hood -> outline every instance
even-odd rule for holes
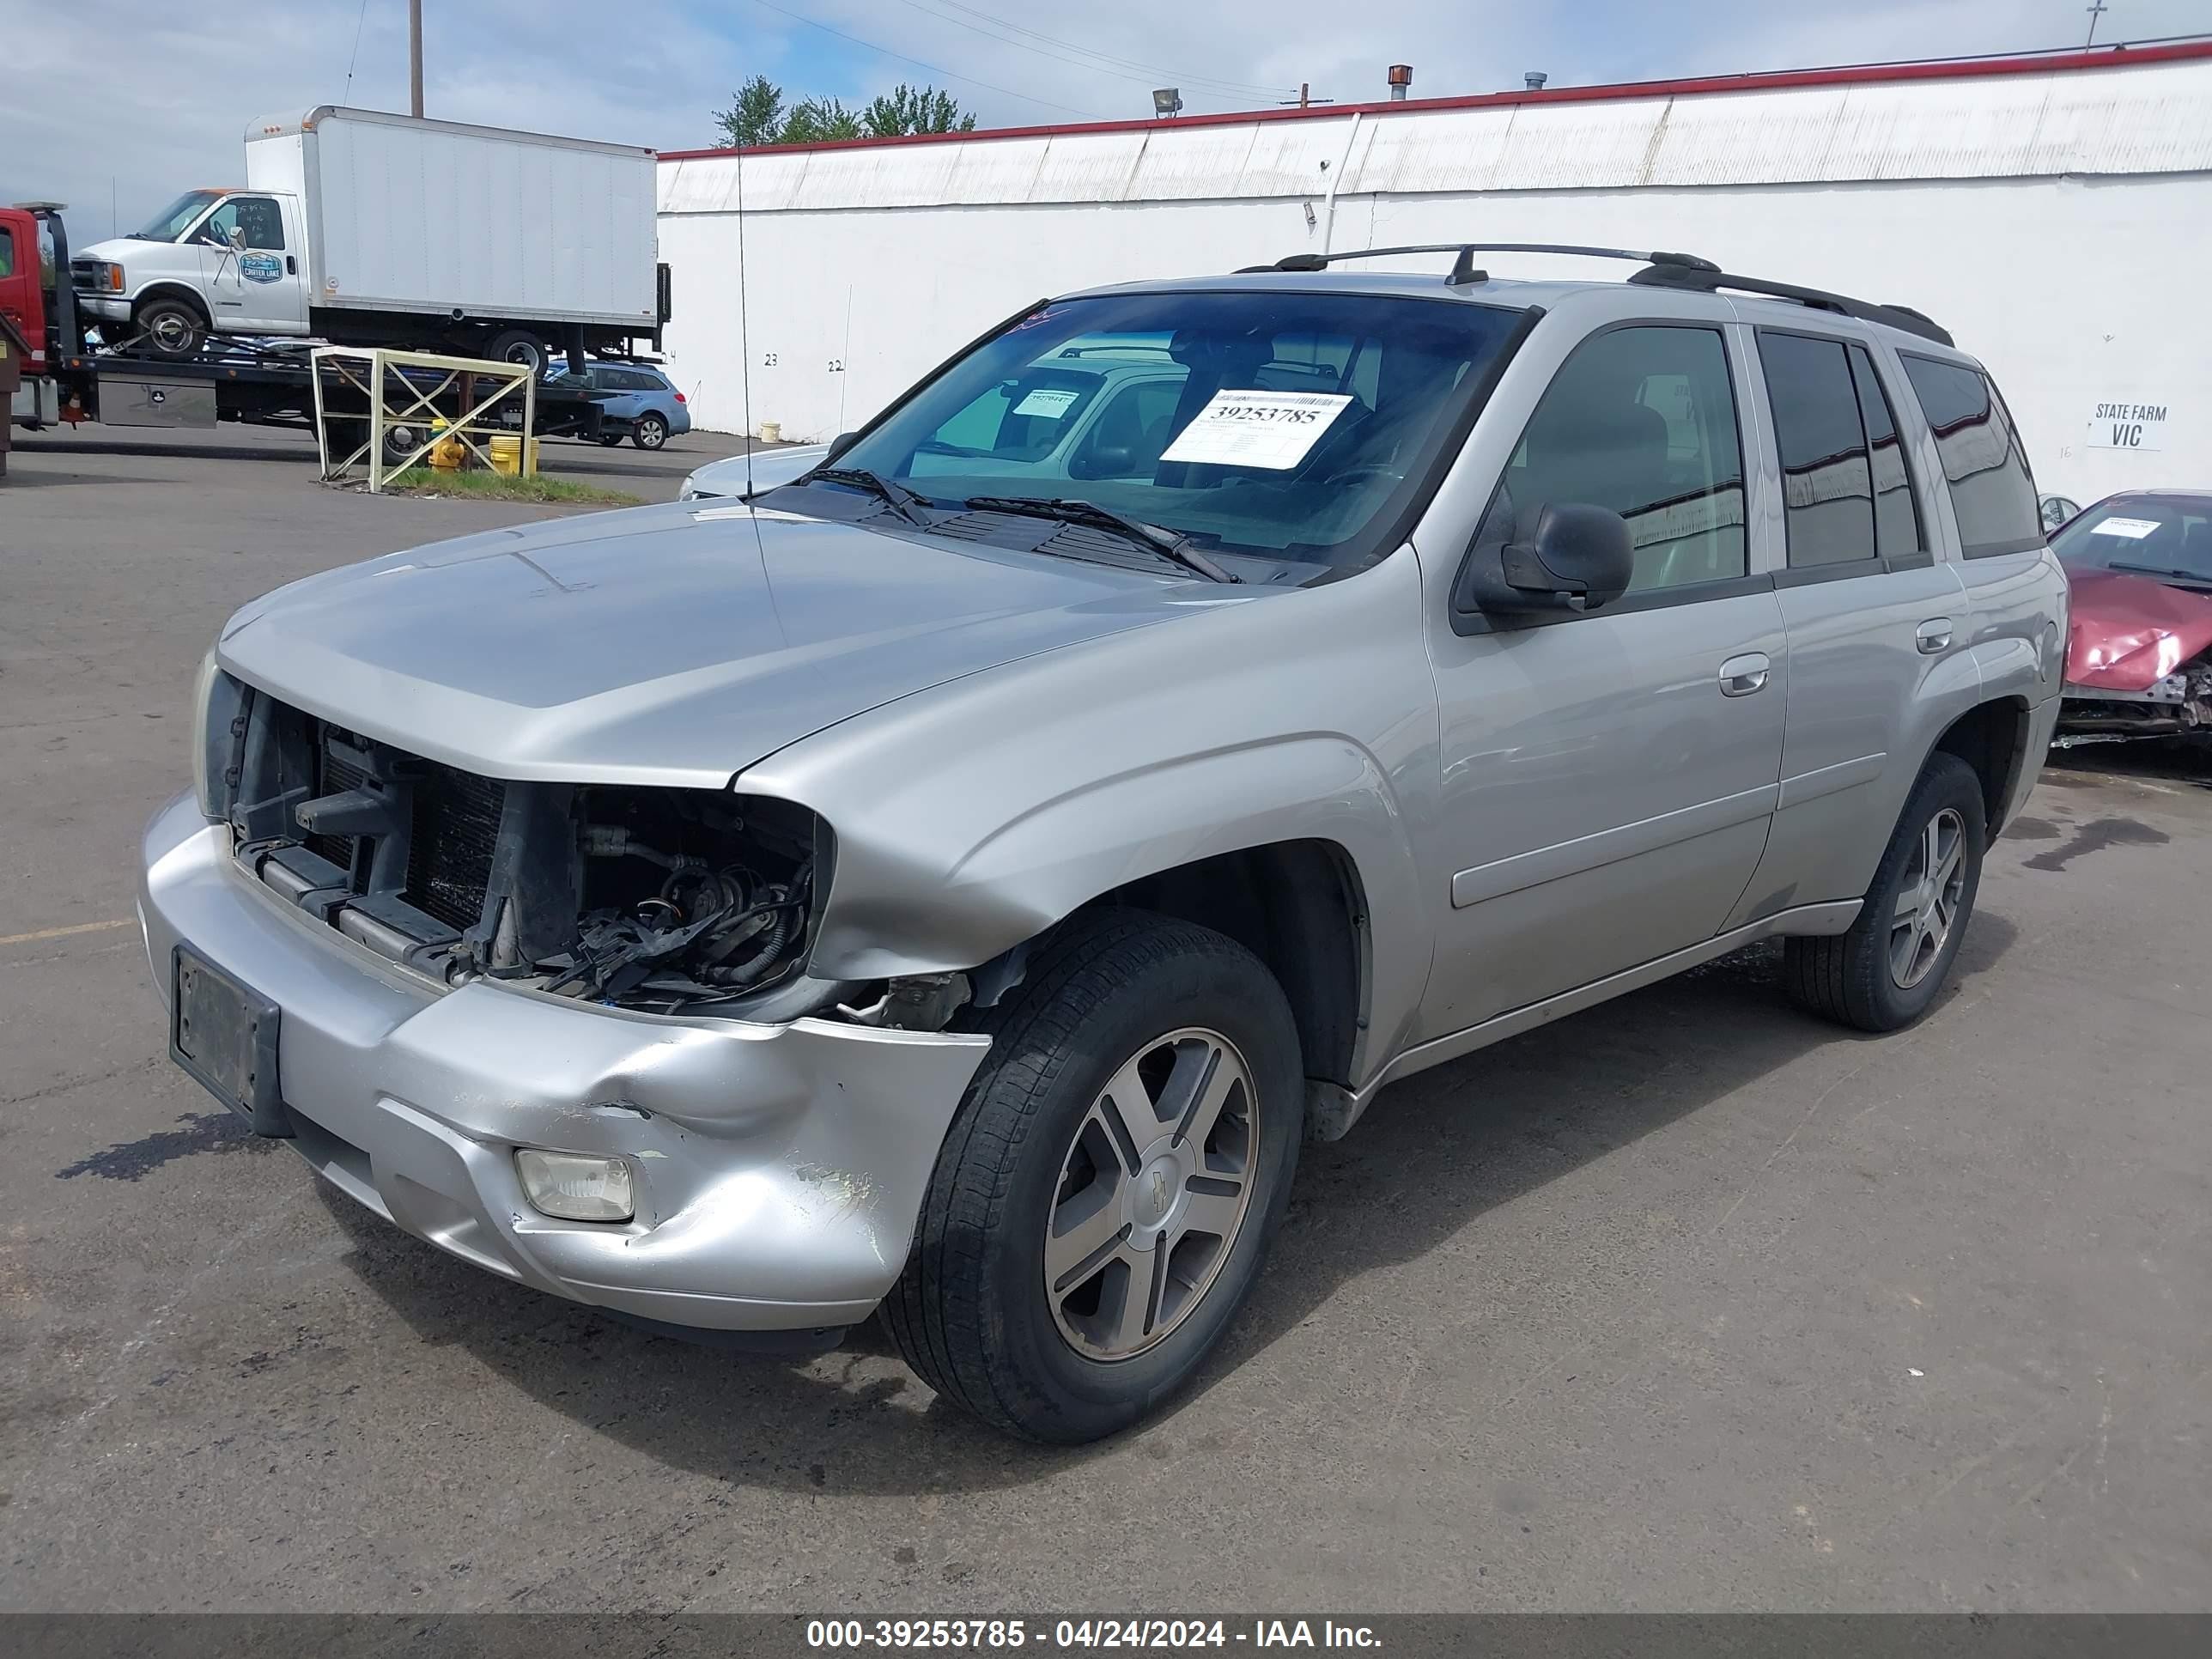
[[[2066,678],[2067,685],[2121,691],[2144,691],[2212,646],[2212,596],[2167,586],[2152,578],[2104,569],[2069,573],[2071,596]]]
[[[137,238],[119,236],[104,240],[84,247],[72,247],[70,253],[72,260],[85,258],[117,263],[126,263],[133,254],[142,254],[150,248],[173,248],[179,245]]]
[[[826,459],[827,445],[807,445],[760,450],[751,456],[749,473],[746,456],[742,453],[702,465],[688,476],[684,486],[701,496],[729,496],[746,494],[749,476],[753,489],[761,490],[792,481]]]
[[[224,629],[217,659],[234,675],[293,704],[395,746],[476,772],[513,779],[722,787],[745,766],[832,723],[921,690],[1026,656],[1249,597],[1170,575],[898,536],[731,503],[647,507],[488,532],[310,577],[247,605]]]

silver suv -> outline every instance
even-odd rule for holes
[[[361,1204],[477,1267],[654,1329],[803,1352],[876,1312],[931,1387],[1006,1431],[1075,1443],[1130,1425],[1188,1378],[1249,1294],[1285,1209],[1302,1139],[1342,1136],[1389,1082],[1774,934],[1799,1001],[1866,1031],[1905,1026],[1937,997],[1971,915],[1984,848],[2031,788],[2059,705],[2065,587],[2006,408],[1980,368],[1921,315],[1650,254],[1627,283],[1496,281],[1459,248],[1449,276],[1345,272],[1311,255],[1233,276],[1138,284],[1053,300],[1011,318],[796,478],[746,494],[495,531],[308,578],[247,605],[226,624],[202,674],[197,781],[146,832],[142,916],[178,1063]]]

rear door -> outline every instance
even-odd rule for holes
[[[1607,506],[1628,520],[1636,548],[1636,574],[1627,594],[1593,612],[1455,626],[1448,599],[1462,548],[1420,544],[1440,714],[1442,793],[1437,837],[1437,945],[1421,1035],[1434,1039],[1711,939],[1736,903],[1763,850],[1780,764],[1788,666],[1778,607],[1747,514],[1747,452],[1741,428],[1748,335],[1717,319],[1692,322],[1631,313],[1585,335],[1561,361],[1546,351],[1540,325],[1486,418],[1477,444],[1486,449],[1493,422],[1521,422],[1474,535],[1477,550],[1527,531],[1546,502]],[[1613,306],[1665,305],[1630,292]],[[1519,386],[1545,386],[1532,410]]]
[[[1760,368],[1757,418],[1780,471],[1784,562],[1775,578],[1791,660],[1778,805],[1765,855],[1730,925],[1738,925],[1794,906],[1852,899],[1863,894],[1935,733],[1926,728],[1936,714],[1971,706],[1977,680],[1966,647],[1967,598],[1941,545],[1896,413],[1902,401],[1894,370],[1878,364],[1879,349],[1855,327],[1790,326],[1755,329]]]

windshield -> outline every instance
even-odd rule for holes
[[[1178,291],[1068,300],[1042,307],[950,366],[838,459],[840,468],[869,471],[939,505],[957,507],[972,496],[1079,499],[1188,536],[1200,548],[1352,567],[1377,556],[1401,511],[1428,483],[1447,434],[1522,313],[1472,303],[1362,295]]]
[[[221,199],[224,192],[208,190],[186,191],[142,228],[131,234],[134,239],[173,243],[214,203]]]
[[[2212,584],[2212,495],[2202,496],[2118,496],[2101,502],[2082,513],[2052,538],[2051,544],[2063,563],[2072,569],[2112,569],[2167,576]]]

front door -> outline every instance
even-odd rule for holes
[[[1544,503],[1592,503],[1620,511],[1633,532],[1637,571],[1629,593],[1597,611],[1526,625],[1504,620],[1464,637],[1440,614],[1431,624],[1442,748],[1440,927],[1421,1036],[1432,1039],[1712,938],[1729,915],[1759,859],[1778,790],[1789,665],[1777,597],[1753,562],[1731,332],[1720,325],[1634,321],[1595,332],[1568,355],[1527,422],[1477,533],[1478,543],[1526,532]]]
[[[307,291],[298,249],[290,246],[280,204],[274,197],[236,194],[219,204],[198,232],[205,288],[212,301],[216,330],[230,333],[303,334],[307,325]]]

